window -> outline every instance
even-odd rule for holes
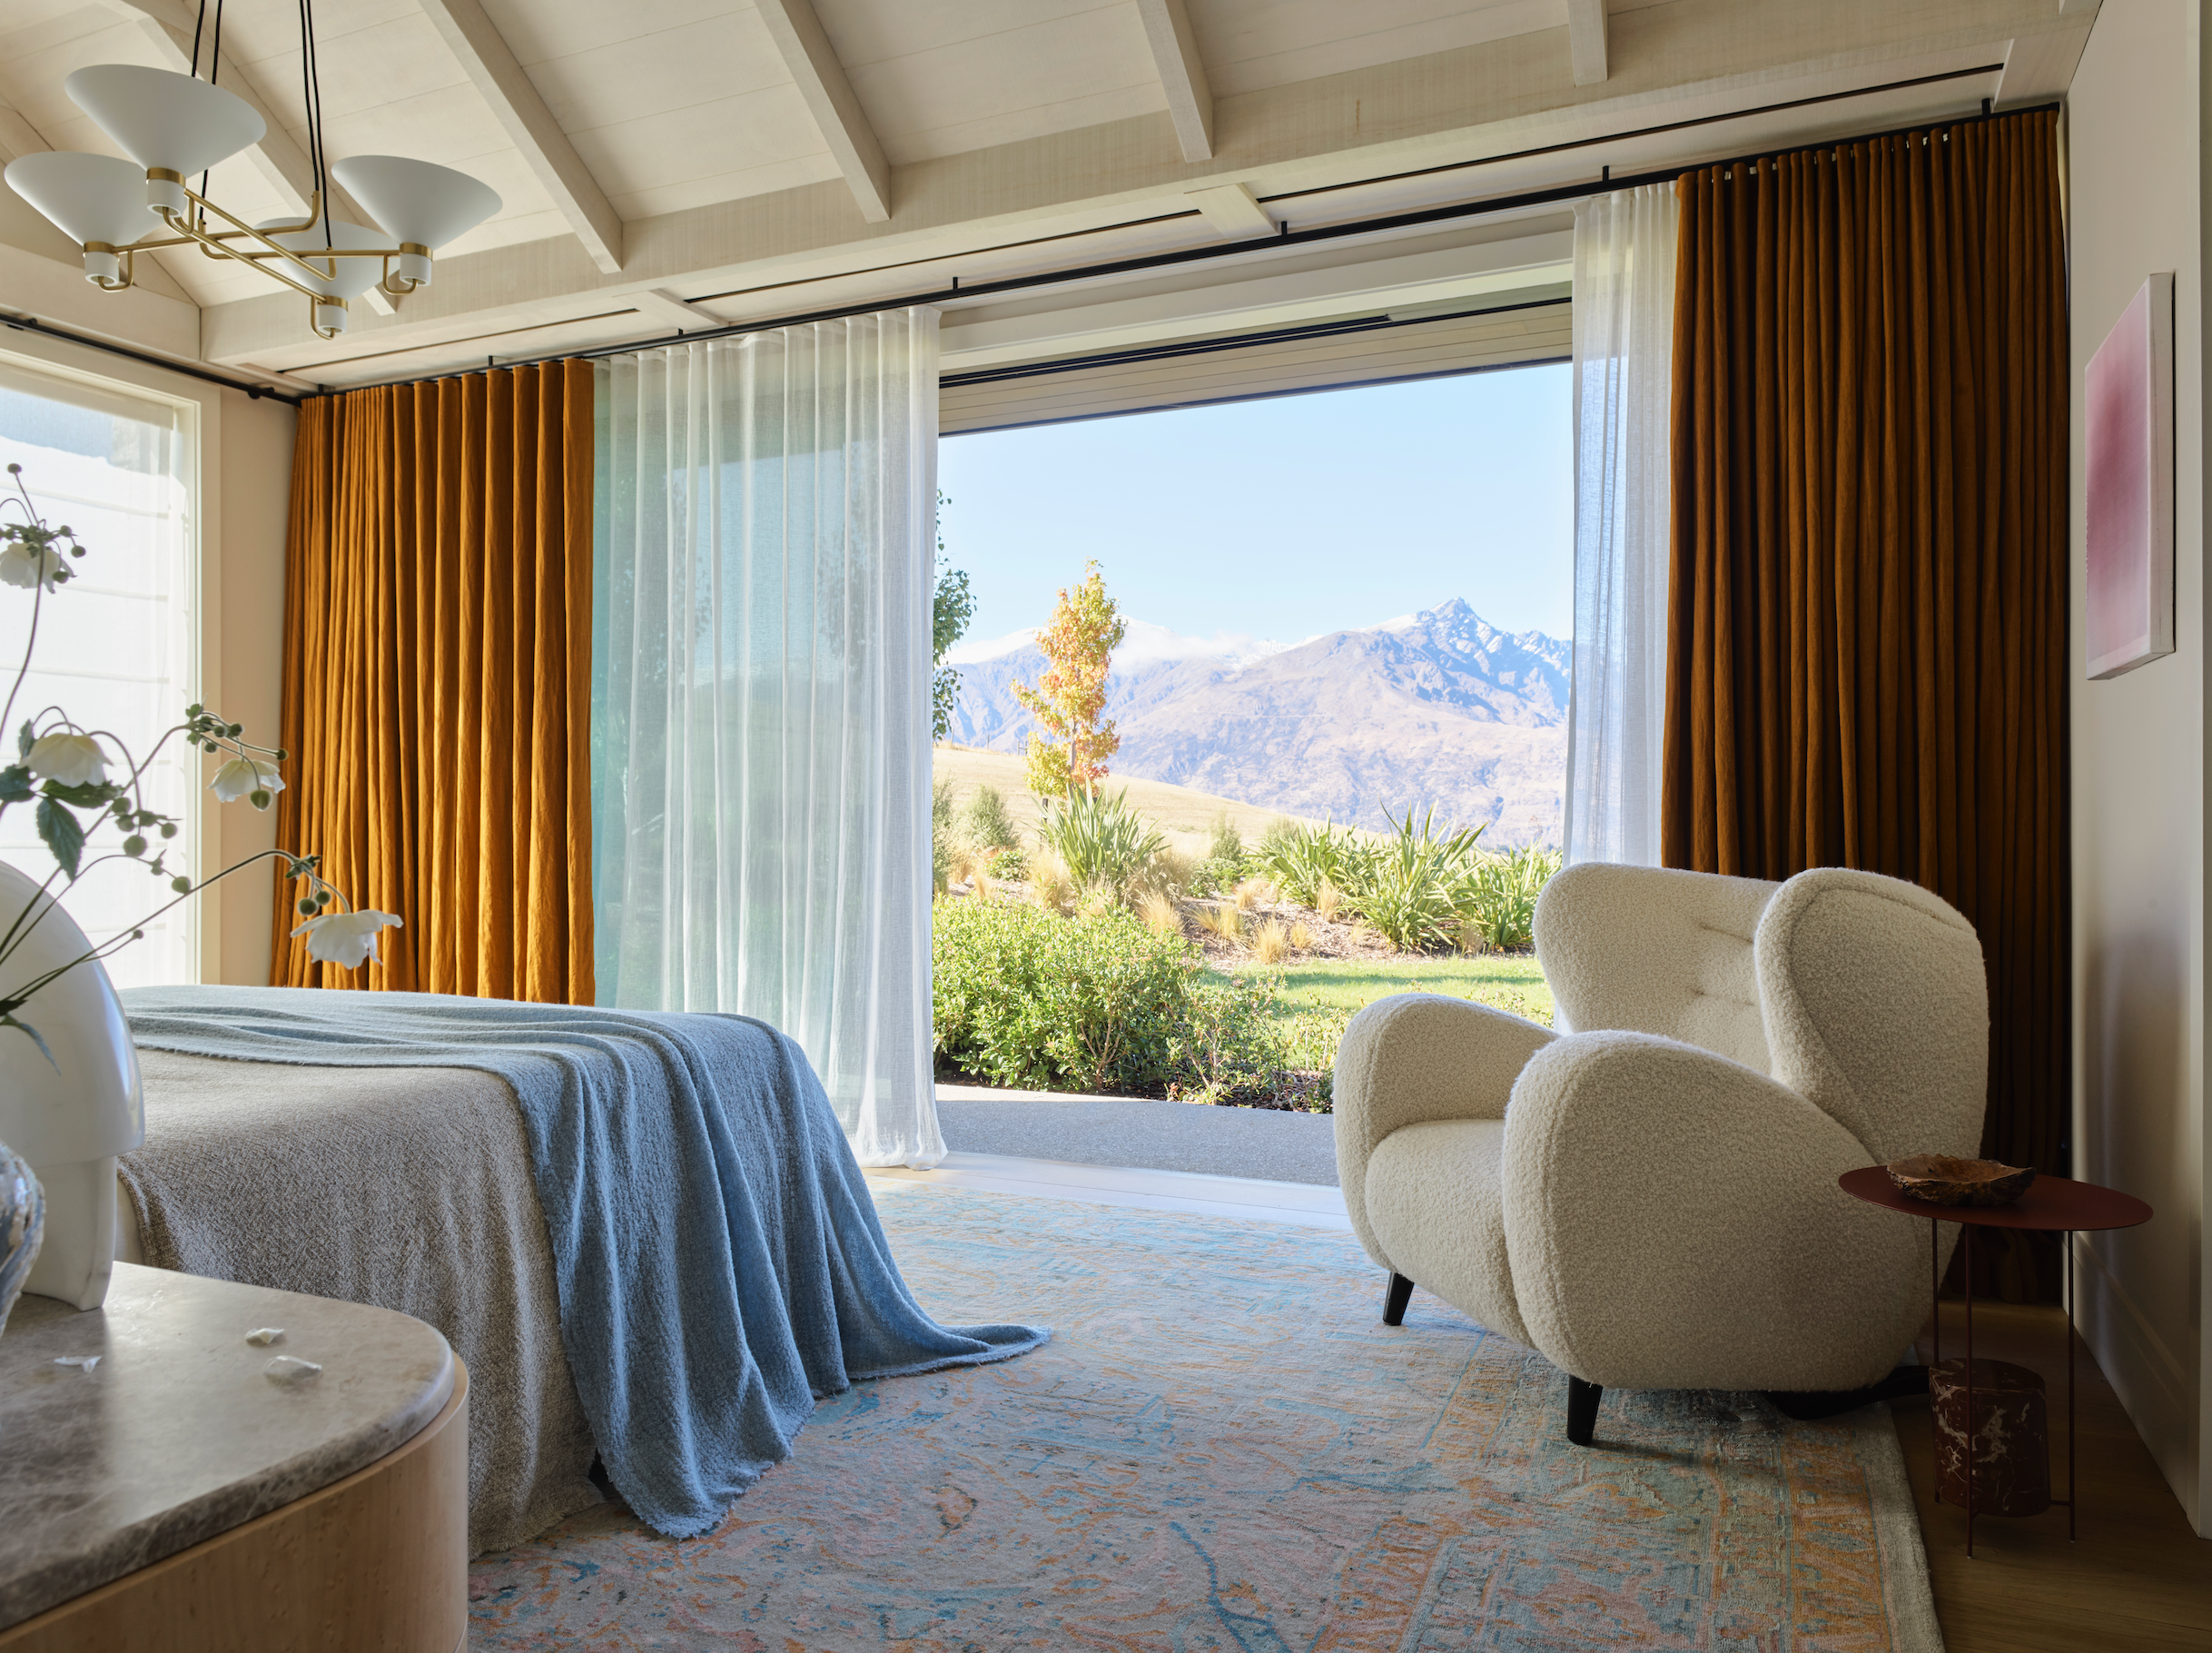
[[[12,754],[23,721],[56,705],[106,745],[113,758],[142,763],[195,695],[193,453],[196,409],[133,391],[0,361],[0,464],[18,464],[35,507],[50,525],[69,524],[86,550],[71,582],[37,606],[38,643],[5,738]],[[78,882],[61,890],[61,902],[96,944],[130,928],[174,897],[166,884],[121,858],[88,866]],[[117,986],[196,980],[198,963],[189,901],[143,925],[146,937],[108,961]],[[172,741],[146,772],[146,804],[183,823],[166,857],[175,871],[196,874],[194,768],[182,742]],[[59,871],[36,836],[31,810],[18,806],[0,819],[0,856],[39,880]],[[28,592],[10,588],[0,601],[0,698],[20,663],[35,610]],[[95,843],[114,851],[112,831]]]

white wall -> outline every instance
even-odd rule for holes
[[[291,453],[296,414],[291,407],[83,346],[9,329],[0,332],[0,351],[152,391],[198,408],[201,599],[199,696],[231,720],[245,724],[250,737],[274,746],[280,738],[282,598]],[[255,869],[223,883],[200,898],[197,925],[202,981],[264,985],[269,979],[275,879]],[[242,803],[220,807],[203,792],[199,820],[202,876],[275,844],[275,813],[259,814]]]
[[[2103,6],[2070,88],[2067,114],[2072,335],[2071,545],[2073,630],[2070,655],[2076,1054],[2074,1175],[2146,1198],[2158,1214],[2143,1228],[2086,1238],[2077,1251],[2077,1302],[2085,1334],[2199,1533],[2212,1524],[2212,1462],[2207,1462],[2206,1261],[2202,1201],[2206,1183],[2206,774],[2204,513],[2204,42],[2199,7],[2187,0],[2134,0]],[[2175,274],[2177,653],[2111,681],[2086,682],[2083,674],[2084,510],[2083,366],[2148,275]]]

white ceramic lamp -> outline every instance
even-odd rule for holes
[[[157,227],[146,210],[143,170],[127,161],[110,156],[68,152],[45,152],[24,155],[8,164],[4,174],[6,184],[83,248],[86,279],[105,287],[119,284],[123,276],[117,250],[130,245]]]
[[[143,205],[181,213],[185,210],[184,178],[205,171],[262,140],[267,131],[262,117],[234,94],[190,75],[137,65],[101,64],[77,70],[65,78],[63,89],[145,173]]]
[[[15,1015],[37,1029],[52,1054],[50,1063],[21,1032],[0,1027],[0,1137],[33,1167],[45,1191],[45,1239],[25,1288],[89,1310],[104,1301],[114,1253],[117,1191],[115,1156],[137,1147],[144,1138],[144,1109],[136,1054],[117,995],[96,960],[73,969],[42,989]],[[14,917],[35,899],[43,913],[0,971],[0,996],[89,950],[82,929],[23,873],[0,862],[0,913]]]
[[[350,300],[366,292],[381,275],[381,261],[361,258],[319,260],[314,256],[327,247],[372,249],[386,246],[387,239],[381,233],[342,221],[328,221],[329,240],[321,224],[304,230],[275,230],[272,226],[294,221],[272,220],[257,225],[272,242],[317,263],[326,262],[334,272],[331,276],[311,275],[288,266],[287,271],[328,297]],[[314,322],[318,332],[327,337],[346,331],[348,312],[343,305],[317,303]]]
[[[366,155],[332,162],[330,171],[334,177],[404,250],[394,262],[394,277],[406,286],[428,285],[431,278],[430,252],[489,219],[501,209],[501,198],[488,186],[452,169],[403,157]]]

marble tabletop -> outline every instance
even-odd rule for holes
[[[104,1307],[82,1313],[55,1299],[21,1297],[0,1337],[0,1628],[340,1480],[397,1449],[436,1417],[454,1390],[455,1361],[444,1337],[423,1322],[390,1311],[118,1262]],[[318,1364],[320,1372],[283,1381],[266,1373],[277,1357]],[[281,1327],[281,1341],[252,1344],[248,1332]],[[91,1367],[58,1361],[99,1356]]]

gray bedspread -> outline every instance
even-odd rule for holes
[[[765,1470],[785,1458],[817,1400],[863,1381],[1010,1359],[1040,1346],[1049,1331],[1020,1324],[941,1325],[923,1312],[901,1276],[857,1164],[816,1075],[795,1041],[763,1022],[733,1015],[659,1013],[410,994],[202,986],[132,989],[122,996],[139,1047],[361,1074],[395,1068],[456,1067],[495,1074],[513,1090],[549,1248],[568,1372],[607,1475],[634,1513],[660,1533],[683,1538],[708,1531]],[[393,1164],[390,1199],[411,1203],[404,1164]]]
[[[148,1124],[145,1144],[121,1163],[150,1265],[398,1310],[439,1328],[469,1369],[470,1553],[509,1548],[601,1497],[588,1476],[595,1448],[563,1351],[553,1263],[515,1094],[497,1075],[462,1067],[350,1069],[248,1063],[142,1049]]]

